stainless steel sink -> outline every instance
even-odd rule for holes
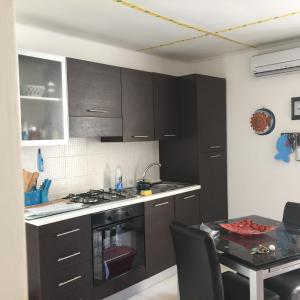
[[[177,189],[183,188],[187,186],[187,184],[178,183],[166,182],[160,182],[158,183],[154,183],[151,188],[154,193],[164,192]]]

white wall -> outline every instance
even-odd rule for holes
[[[141,178],[144,169],[150,162],[159,161],[158,141],[148,142],[110,143],[102,143],[95,139],[71,139],[69,145],[63,146],[53,146],[41,147],[45,165],[45,172],[40,174],[40,181],[45,178],[52,178],[52,185],[49,192],[49,200],[57,199],[71,193],[85,192],[91,189],[109,188],[114,186],[115,182],[115,173],[116,167],[121,167],[122,171],[123,180],[125,187],[134,186],[136,181]],[[29,171],[37,171],[36,163],[37,147],[24,147],[22,150],[22,164],[25,169]],[[156,167],[149,170],[147,178],[154,182],[159,180],[159,169]]]
[[[225,77],[227,81],[227,106],[228,172],[229,194],[229,215],[232,217],[250,214],[258,214],[278,219],[282,217],[283,208],[286,201],[293,201],[300,202],[300,162],[295,162],[293,154],[289,164],[277,161],[273,158],[276,152],[276,141],[281,132],[300,131],[300,121],[291,121],[291,97],[300,96],[300,72],[255,79],[249,72],[249,59],[256,52],[250,51],[242,53],[238,53],[204,61],[193,64],[194,72],[215,76]],[[252,130],[249,123],[250,117],[255,110],[262,107],[270,108],[276,115],[276,128],[269,136],[258,136]]]
[[[108,45],[96,42],[49,31],[42,29],[33,27],[26,25],[16,24],[16,31],[17,45],[19,49],[32,50],[86,60],[112,65],[153,72],[159,72],[172,75],[188,74],[190,66],[188,64],[162,58],[139,52],[129,50]]]
[[[23,200],[21,190],[21,171],[20,154],[19,108],[17,90],[17,76],[14,27],[13,0],[4,0],[0,2],[0,35],[2,40],[0,50],[0,128],[1,126],[0,135],[1,144],[0,151],[0,164],[1,168],[0,183],[1,196],[0,205],[0,218],[1,222],[0,231],[1,240],[0,255],[0,299],[20,300],[27,299],[26,282],[25,239],[23,212]]]

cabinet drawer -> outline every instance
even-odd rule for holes
[[[40,246],[40,252],[41,266],[46,269],[50,271],[56,271],[62,268],[70,266],[74,264],[89,260],[92,258],[91,233],[90,231],[79,235],[81,237],[77,239],[69,237],[71,236],[65,237],[63,241],[55,240],[48,238],[43,241]]]
[[[199,224],[200,222],[200,206],[199,191],[194,191],[188,192],[181,194],[179,194],[175,196],[175,220],[182,223],[186,225],[192,225]]]
[[[76,299],[80,299],[85,300],[84,298],[80,298],[80,294],[79,291],[81,290],[82,295],[88,295],[88,291],[91,291],[92,287],[92,262],[90,261],[85,263],[75,265],[71,267],[63,269],[60,271],[52,274],[46,273],[41,275],[43,279],[42,283],[44,287],[43,291],[45,296],[47,295],[46,299],[52,300],[65,299]]]
[[[92,259],[91,233],[90,222],[90,217],[83,217],[61,222],[47,226],[41,234],[40,245],[40,253],[41,267],[51,272],[55,272],[60,269],[88,260]]]
[[[81,216],[83,217],[74,218],[63,221],[41,226],[39,230],[39,235],[40,239],[49,238],[54,239],[52,240],[62,241],[66,239],[67,238],[78,239],[82,233],[83,232],[87,229],[91,229],[91,220],[90,216]]]
[[[76,289],[70,293],[64,293],[60,296],[50,296],[45,300],[91,300],[92,298],[92,296],[91,289],[79,288],[81,289]]]

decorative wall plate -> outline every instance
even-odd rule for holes
[[[266,135],[270,133],[274,130],[275,126],[275,116],[273,112],[268,109],[264,108],[262,108],[255,111],[250,120],[251,126],[257,135]]]

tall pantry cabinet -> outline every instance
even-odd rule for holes
[[[225,79],[195,74],[178,78],[179,94],[179,104],[180,122],[179,137],[173,140],[160,142],[160,160],[162,164],[161,173],[161,178],[164,180],[188,182],[201,185],[200,196],[200,214],[203,221],[212,221],[228,218],[227,193],[227,164],[226,141],[226,83]]]

